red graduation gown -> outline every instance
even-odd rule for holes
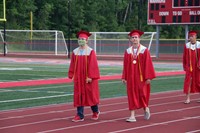
[[[193,93],[200,92],[200,68],[197,67],[200,66],[200,42],[197,41],[196,46],[196,50],[192,50],[190,47],[190,42],[185,44],[184,46],[183,59],[183,68],[186,73],[185,76],[183,91],[184,93],[188,94],[189,92],[189,87],[191,88],[190,93]],[[191,60],[192,71],[190,71],[190,58]],[[190,50],[191,52],[191,58],[190,55]],[[197,59],[198,57],[198,61]]]
[[[133,110],[147,107],[149,103],[150,91],[150,84],[146,84],[145,81],[148,79],[152,79],[156,77],[150,54],[147,48],[142,45],[140,45],[139,56],[140,57],[136,59],[137,63],[133,65],[132,47],[129,48],[125,51],[124,56],[123,70],[122,79],[125,79],[127,82],[127,93],[129,106],[129,110]],[[141,81],[140,76],[139,63],[139,59],[140,61],[141,71],[143,79],[143,81]]]
[[[92,106],[98,104],[99,104],[99,91],[98,80],[100,77],[98,65],[95,52],[89,47],[87,47],[87,51],[85,48],[82,52],[82,55],[78,48],[75,49],[72,54],[70,65],[68,73],[68,77],[71,79],[72,79],[74,75],[74,105],[75,107],[82,106]],[[92,78],[92,82],[90,83],[86,83],[86,72],[88,76],[88,78]],[[86,61],[87,63],[87,72],[86,69]],[[76,68],[75,69],[75,64],[76,64]],[[77,63],[74,62],[76,62],[77,59]],[[87,57],[87,61],[86,59]]]

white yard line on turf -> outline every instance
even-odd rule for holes
[[[34,93],[44,93],[57,94],[64,94],[65,93],[66,94],[68,92],[54,91],[41,91],[37,90],[39,91],[27,89],[23,89],[19,90],[21,89],[17,90],[19,89],[15,90],[3,89],[4,90],[0,89],[0,93],[1,93],[5,92],[3,93],[8,92],[21,92]]]
[[[21,89],[24,90],[29,90],[27,91],[32,90],[39,90],[48,89],[55,88],[55,86],[41,87],[37,87],[33,86],[32,88]],[[11,92],[14,91],[12,92],[19,91],[18,89],[12,89],[14,90],[9,89],[0,89],[0,93],[3,92],[8,92],[6,90],[8,90],[9,93],[11,90]],[[69,85],[65,84],[67,85],[56,85],[56,88],[71,87],[74,85]]]
[[[40,97],[31,98],[21,99],[10,100],[0,101],[0,103],[4,103],[15,102],[23,101],[36,100],[41,99],[52,98],[59,97],[70,96],[74,94],[66,94],[64,95],[56,95],[52,96]]]

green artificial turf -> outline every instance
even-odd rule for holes
[[[20,108],[37,106],[62,103],[67,103],[72,102],[73,98],[72,93],[73,95],[73,85],[74,84],[70,83],[69,84],[49,85],[36,86],[20,87],[6,88],[0,89],[0,110],[4,110]],[[169,77],[158,77],[155,79],[151,81],[151,93],[167,91],[178,90],[182,89],[184,76],[171,76]],[[122,84],[121,80],[109,80],[107,81],[100,81],[99,83],[100,91],[100,95],[101,99],[106,98],[118,97],[122,96],[126,96],[126,85]],[[16,101],[11,101],[14,100]]]

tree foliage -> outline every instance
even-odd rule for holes
[[[147,25],[147,0],[6,0],[6,12],[7,16],[6,29],[30,29],[30,12],[33,12],[33,30],[62,30],[68,36],[69,27],[71,32],[70,37],[75,37],[76,32],[82,29],[90,31],[118,32],[125,31],[129,31],[133,29],[140,29],[144,31],[156,31],[156,26]],[[161,26],[161,38],[184,38],[184,25],[173,25],[169,26]],[[199,25],[190,25],[189,28],[194,29],[200,30]],[[0,28],[3,29],[3,22],[0,22]]]

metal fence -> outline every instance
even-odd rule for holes
[[[123,55],[125,48],[126,50],[129,46],[129,42],[127,38],[127,40],[111,39],[107,40],[100,39],[102,40],[97,40],[96,51],[97,55]],[[160,39],[159,42],[159,54],[180,54],[184,51],[183,50],[185,42],[185,39]],[[152,42],[150,50],[151,51],[151,55],[155,55],[156,42],[155,38]],[[76,38],[75,40],[71,40],[71,46],[72,46],[70,51],[71,51],[77,47],[78,47]],[[148,42],[150,41],[141,40],[141,44],[142,44],[148,47]],[[90,46],[93,48],[93,45]]]

